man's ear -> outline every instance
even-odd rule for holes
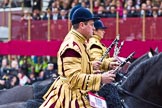
[[[79,25],[82,29],[85,25],[84,22],[80,22]]]

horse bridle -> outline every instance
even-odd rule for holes
[[[117,86],[117,89],[121,92],[134,98],[146,103],[159,108],[162,108],[162,106],[155,103],[149,101],[140,97],[135,95],[132,93],[128,91],[123,89],[121,86]]]

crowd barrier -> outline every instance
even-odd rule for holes
[[[35,20],[28,21],[12,20],[11,33],[11,40],[29,40],[27,39],[34,40],[47,40],[48,38],[51,40],[63,40],[64,36],[68,33],[69,29],[69,21],[67,20],[51,20],[50,23],[46,20],[34,21]],[[119,33],[121,40],[126,40],[130,41],[139,40],[162,40],[162,32],[160,28],[162,28],[162,17],[158,17],[160,18],[147,18],[145,19],[145,23],[143,26],[143,19],[141,18],[128,18],[124,20],[125,19],[119,19],[119,29]],[[106,33],[103,40],[113,40],[116,36],[116,19],[112,18],[105,18],[101,19],[108,28],[106,31]]]

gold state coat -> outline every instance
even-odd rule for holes
[[[86,97],[88,91],[98,91],[100,88],[101,78],[101,74],[93,74],[92,67],[92,65],[87,54],[86,49],[84,45],[86,40],[85,37],[78,32],[72,29],[67,35],[67,37],[71,37],[66,39],[65,39],[61,45],[61,46],[58,53],[58,73],[60,76],[54,82],[48,91],[43,97],[45,101],[43,103],[40,107],[41,108],[91,108],[91,107],[87,98]],[[66,57],[62,58],[62,55],[69,49],[71,49],[79,53],[80,57]]]

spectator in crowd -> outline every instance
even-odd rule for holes
[[[45,79],[53,78],[57,78],[58,74],[56,69],[55,68],[53,63],[48,63],[48,65],[46,69],[44,71],[44,75]]]
[[[149,11],[148,11],[146,3],[143,3],[141,4],[140,17],[143,17],[145,15],[147,18],[149,15]]]
[[[32,64],[30,62],[29,64],[28,57],[24,57],[21,62],[23,63],[19,64],[20,65],[20,69],[24,71],[25,75],[29,76],[30,69]]]
[[[43,16],[42,20],[48,20],[48,17],[51,21],[52,19],[52,11],[51,13],[50,9],[46,9],[46,11]]]
[[[116,10],[119,14],[119,17],[122,17],[123,15],[123,8],[122,3],[118,0],[116,2]]]
[[[9,75],[8,78],[4,79],[0,79],[0,90],[5,89],[9,89],[15,86],[19,85],[19,80],[17,76],[13,75]]]
[[[8,79],[5,85],[7,86],[4,88],[10,89],[8,88],[12,88],[19,85],[19,78],[17,76],[13,75],[12,74],[9,78],[9,81]]]
[[[110,12],[108,13],[108,17],[111,18],[115,18],[116,16],[116,6],[115,5],[111,5],[110,8]]]
[[[21,17],[21,21],[26,21],[30,19],[32,19],[32,17],[29,11],[30,10],[24,10],[23,16]]]
[[[148,14],[149,17],[153,16],[153,7],[152,9],[153,6],[151,0],[146,0],[146,3]]]
[[[124,7],[129,11],[131,11],[131,7],[133,6],[133,0],[127,0],[127,2],[126,2]]]
[[[19,79],[19,85],[22,86],[26,85],[31,83],[30,79],[26,76],[22,70],[21,69],[18,73],[18,75],[17,75]]]
[[[132,5],[131,10],[128,11],[128,17],[138,17],[138,14],[134,6],[133,7]],[[126,10],[127,10],[127,9],[126,8]]]
[[[157,6],[153,6],[152,9],[152,11],[151,15],[155,18],[157,18],[159,16],[158,13],[158,7]]]
[[[131,2],[132,6],[135,6],[136,9],[140,9],[140,7],[143,2],[143,0],[134,0],[136,1],[131,0],[132,4]]]
[[[2,59],[2,64],[0,68],[0,79],[3,79],[3,76],[7,75],[8,73],[9,75],[9,71],[8,60],[5,58]]]
[[[30,72],[29,74],[30,84],[32,84],[36,82],[37,80],[37,79],[34,72]]]
[[[6,58],[5,57],[2,61],[2,65],[0,69],[0,89],[1,89],[7,88],[8,89],[13,87],[17,85],[18,85],[19,81],[17,77],[17,71],[18,73],[17,69],[13,68],[16,67],[16,62],[14,59],[11,63],[11,67],[8,66],[8,63]]]
[[[40,72],[43,70],[43,66],[42,57],[38,57],[37,60],[38,61],[34,64],[34,68],[35,76],[38,77]]]
[[[61,10],[60,11],[60,15],[59,13],[58,19],[59,19],[63,20],[68,19],[67,11],[63,9]]]
[[[108,17],[108,15],[105,10],[104,6],[99,6],[98,9],[94,14],[96,17],[104,18]]]
[[[88,6],[86,2],[84,0],[82,3],[81,1],[81,6],[85,8],[88,8]]]
[[[42,69],[45,70],[46,69],[48,65],[48,61],[47,57],[43,56],[42,59],[42,65],[43,65]]]
[[[37,9],[36,8],[33,12],[32,19],[35,20],[41,20],[40,11]]]
[[[16,60],[12,60],[11,63],[10,75],[14,75],[17,76],[19,69],[18,61],[15,59]]]
[[[110,8],[111,2],[111,0],[104,0],[104,3],[103,3],[106,10],[106,12],[108,12]]]
[[[64,9],[62,10],[69,10],[69,4],[70,6],[69,1],[70,0],[65,0],[60,4],[62,5],[62,9],[60,10]]]
[[[93,12],[97,12],[100,5],[100,0],[95,0],[94,3]]]
[[[62,8],[59,1],[54,1],[52,4],[52,6],[50,8],[52,12],[54,8],[58,8],[58,10],[62,9]]]
[[[79,5],[74,2],[72,2],[71,5],[71,9],[77,5]]]
[[[52,20],[58,20],[59,18],[59,9],[58,8],[54,8],[52,11]]]
[[[123,12],[122,19],[125,20],[129,17],[128,14],[128,13],[127,9],[123,9]]]

